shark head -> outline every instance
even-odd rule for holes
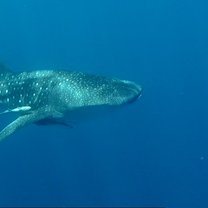
[[[124,80],[115,80],[113,83],[114,92],[113,93],[109,93],[109,96],[111,96],[111,99],[112,103],[110,104],[118,105],[127,104],[131,103],[135,101],[141,96],[142,90],[141,86],[140,86],[133,82]]]
[[[124,80],[114,79],[109,78],[102,76],[94,75],[78,72],[68,72],[67,74],[65,71],[63,75],[59,74],[61,81],[55,85],[53,89],[53,93],[51,95],[51,99],[50,103],[54,103],[54,105],[62,107],[66,109],[66,110],[70,110],[76,108],[91,106],[104,106],[102,105],[111,106],[116,106],[130,103],[136,101],[139,96],[141,95],[142,89],[141,87],[133,82]]]

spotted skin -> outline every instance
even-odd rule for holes
[[[3,129],[0,133],[0,141],[12,134],[19,128],[31,123],[37,123],[46,120],[62,118],[67,113],[76,109],[97,106],[117,106],[135,101],[141,93],[141,87],[132,82],[123,80],[106,78],[106,77],[79,72],[60,71],[50,70],[43,70],[28,72],[24,72],[17,74],[4,70],[0,70],[0,104],[6,108],[6,112],[13,109],[19,109],[20,114],[18,118]],[[20,109],[29,109],[22,112]]]

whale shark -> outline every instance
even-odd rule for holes
[[[17,118],[0,131],[0,142],[21,128],[32,123],[41,125],[50,124],[61,124],[68,125],[64,120],[65,115],[70,116],[74,111],[76,115],[77,110],[82,109],[86,111],[91,108],[97,107],[98,109],[104,106],[119,106],[131,103],[135,101],[140,97],[142,90],[141,86],[133,82],[116,78],[111,78],[103,76],[81,72],[62,70],[40,70],[17,72],[12,71],[2,64],[0,66],[0,106],[5,108],[0,114],[14,113],[18,114]]]

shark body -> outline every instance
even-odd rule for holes
[[[18,73],[14,73],[8,70],[4,67],[0,65],[0,104],[7,109],[1,113],[17,112],[19,113],[19,117],[4,128],[0,133],[0,141],[12,134],[18,129],[28,124],[33,123],[41,124],[48,123],[60,123],[59,119],[72,112],[79,109],[97,106],[118,106],[135,101],[141,94],[141,87],[132,82],[124,80],[107,78],[103,76],[93,75],[81,72],[68,71],[43,70]]]

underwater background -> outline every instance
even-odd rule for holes
[[[0,61],[8,66],[14,71],[27,71],[35,69],[61,69],[81,71],[134,81],[143,87],[142,97],[136,102],[98,119],[93,119],[78,125],[71,129],[60,126],[41,126],[31,125],[24,128],[0,143],[0,207],[45,206],[63,207],[78,206],[159,206],[171,208],[176,207],[208,207],[208,94],[208,20],[208,1],[179,0],[57,0],[0,0]],[[1,115],[0,125],[1,129],[16,117],[13,115]]]

